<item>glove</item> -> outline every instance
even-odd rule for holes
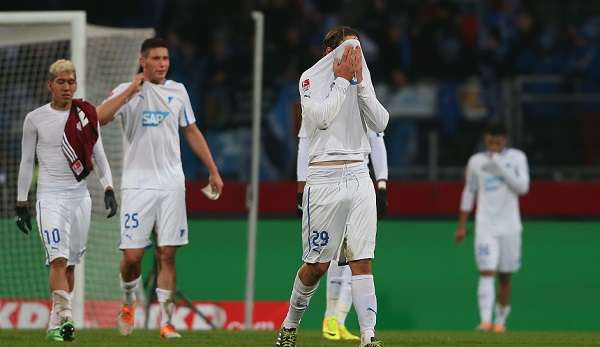
[[[297,192],[297,196],[296,200],[297,204],[297,216],[301,218],[303,214],[303,209],[302,205],[303,197],[303,192]]]
[[[105,191],[104,200],[106,210],[110,209],[110,211],[107,217],[108,218],[110,218],[116,214],[118,207],[118,206],[113,189],[108,189]]]
[[[378,218],[381,218],[386,215],[388,205],[387,196],[387,190],[384,188],[378,188],[376,191],[376,200],[377,214]]]
[[[24,234],[28,234],[32,229],[31,220],[31,216],[29,212],[29,209],[27,205],[23,206],[16,206],[15,208],[16,216],[15,220],[18,227]]]

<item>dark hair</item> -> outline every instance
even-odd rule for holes
[[[150,49],[157,48],[169,48],[167,41],[165,39],[158,37],[155,37],[144,40],[141,46],[141,50],[140,51],[142,55],[143,55],[147,54]]]
[[[505,124],[499,121],[495,120],[488,123],[485,128],[484,133],[489,135],[496,136],[506,136],[507,134],[507,130]]]
[[[354,29],[350,27],[346,26],[339,26],[330,30],[325,36],[323,40],[323,48],[324,50],[329,47],[333,50],[341,44],[346,36],[355,36],[359,38],[358,32]]]

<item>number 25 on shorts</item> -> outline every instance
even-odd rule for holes
[[[314,247],[319,248],[317,247],[322,247],[327,245],[329,240],[329,236],[327,231],[323,231],[319,232],[320,231],[312,231],[311,242],[313,246]]]
[[[125,219],[124,224],[125,229],[133,228],[137,228],[139,225],[138,213],[134,213],[130,214],[131,213],[125,213],[124,215]]]

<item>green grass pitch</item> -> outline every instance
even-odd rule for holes
[[[385,346],[541,346],[600,346],[600,332],[593,333],[531,332],[510,332],[503,334],[498,334],[474,332],[434,332],[382,331],[377,334],[384,342]],[[274,342],[275,332],[244,332],[222,331],[200,332],[183,332],[184,337],[179,340],[160,340],[157,331],[135,331],[133,335],[126,337],[119,336],[115,330],[84,330],[77,332],[77,339],[67,345],[94,346],[174,346],[272,346]],[[0,330],[0,346],[7,347],[17,346],[21,347],[53,345],[58,344],[43,341],[45,335],[43,331],[32,331]],[[356,342],[330,342],[321,338],[320,332],[312,330],[299,331],[298,346],[303,347],[331,347],[358,346]]]

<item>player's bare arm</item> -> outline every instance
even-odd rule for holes
[[[111,122],[114,118],[117,111],[130,99],[132,95],[139,91],[144,80],[144,75],[141,73],[134,76],[131,84],[122,92],[116,96],[110,98],[100,105],[96,107],[97,114],[101,125],[105,125]]]
[[[213,190],[221,194],[224,185],[207,143],[203,135],[195,124],[190,124],[189,126],[182,128],[183,133],[185,136],[188,143],[193,151],[206,166],[209,172],[209,183]]]
[[[458,226],[456,231],[455,234],[455,238],[454,238],[456,243],[459,244],[463,242],[467,235],[467,227],[466,227],[470,212],[466,211],[460,211],[459,216]]]

